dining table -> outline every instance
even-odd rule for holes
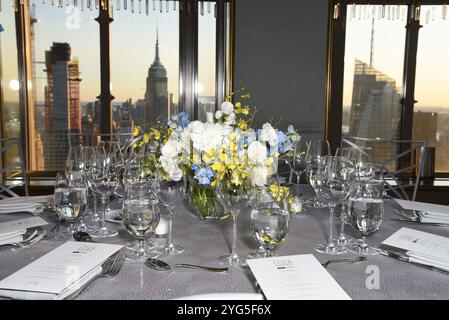
[[[76,298],[82,300],[113,300],[117,299],[148,300],[187,299],[200,295],[227,294],[255,294],[261,292],[249,268],[230,268],[226,274],[179,268],[168,271],[162,271],[149,268],[142,260],[126,260],[122,270],[113,278],[99,278],[79,293]],[[366,260],[353,263],[349,262],[331,263],[327,266],[327,271],[353,300],[367,300],[378,299],[387,300],[410,299],[449,299],[449,275],[378,254],[366,256]],[[220,267],[217,257],[229,254],[232,240],[232,219],[203,220],[193,214],[186,202],[182,200],[175,208],[173,215],[173,241],[185,248],[183,253],[160,258],[169,264],[186,263]],[[288,234],[274,253],[278,256],[312,254],[322,263],[330,260],[357,256],[357,254],[330,255],[316,252],[313,248],[319,243],[326,242],[329,234],[330,216],[328,208],[314,208],[304,207],[305,211],[291,216]],[[51,231],[57,221],[56,213],[47,211],[40,216],[47,221],[48,236],[34,245],[26,248],[7,246],[0,247],[0,280],[5,278],[44,255],[64,242],[56,239]],[[371,245],[378,245],[402,227],[419,230],[443,236],[449,236],[449,227],[444,227],[398,221],[398,215],[393,211],[400,206],[392,199],[384,199],[384,218],[378,231],[368,235],[367,242]],[[246,254],[257,249],[258,245],[251,235],[250,226],[250,209],[241,211],[238,220],[238,233],[237,248],[240,253]],[[120,221],[106,223],[119,231],[118,236],[107,238],[96,238],[95,241],[113,244],[125,244],[134,240]],[[30,216],[30,213],[0,214],[0,223]],[[361,238],[360,232],[346,223],[345,232],[349,237]],[[120,209],[121,203],[116,199],[110,203],[112,208]],[[155,238],[151,240],[161,244],[165,238]],[[303,198],[311,191],[305,185]],[[334,217],[334,225],[338,225],[339,219]]]

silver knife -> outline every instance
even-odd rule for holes
[[[443,269],[428,265],[416,262],[412,262],[409,257],[405,254],[381,248],[380,254],[402,261],[421,267],[434,271],[436,271],[449,275],[449,271]]]
[[[411,223],[415,223],[423,225],[434,226],[449,227],[449,222],[448,224],[444,223],[426,223],[419,221],[414,220],[398,219],[393,218],[389,220],[404,222]]]

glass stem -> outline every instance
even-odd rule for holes
[[[138,238],[138,249],[137,249],[138,251],[137,256],[141,257],[144,256],[145,252],[145,243],[144,239],[140,238]]]
[[[332,243],[333,235],[333,221],[334,207],[331,207],[329,208],[330,212],[330,223],[329,238],[328,242],[329,244]]]
[[[106,209],[107,209],[109,201],[109,197],[105,196],[102,196],[101,199],[103,207],[102,214],[100,220],[100,228],[101,230],[105,230],[106,229],[105,222]]]
[[[93,215],[95,219],[98,215],[97,210],[97,195],[95,191],[93,193]]]
[[[173,209],[170,207],[167,208],[169,214],[169,218],[168,231],[166,242],[166,248],[167,250],[171,250],[174,246],[172,240],[172,233],[173,215]]]
[[[341,204],[341,209],[340,218],[341,222],[340,229],[339,241],[341,244],[345,244],[347,239],[346,238],[344,231],[345,223],[345,208],[344,204]]]
[[[236,252],[237,233],[237,216],[236,214],[232,214],[233,222],[233,239],[231,255],[231,260],[237,260],[238,258],[238,256]]]

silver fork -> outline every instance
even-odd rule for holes
[[[101,266],[102,270],[99,274],[95,276],[83,285],[77,290],[73,293],[64,299],[70,300],[74,299],[77,295],[83,291],[86,287],[97,279],[101,277],[111,278],[115,276],[119,273],[123,266],[125,261],[125,255],[119,251],[119,252],[107,259]]]
[[[15,246],[20,248],[24,248],[29,247],[35,244],[45,237],[47,234],[45,230],[39,233],[37,230],[33,230],[35,231],[29,236],[25,239],[19,242],[15,243],[9,243],[9,245]]]

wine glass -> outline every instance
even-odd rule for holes
[[[58,239],[65,239],[73,236],[73,233],[77,231],[75,223],[84,213],[87,207],[87,185],[82,177],[79,173],[68,172],[66,173],[58,173],[55,183],[54,202],[54,208],[59,218],[69,222],[69,226],[62,232],[55,237]]]
[[[66,161],[66,171],[86,171],[86,167],[87,163],[94,155],[94,149],[90,146],[75,145],[70,147]]]
[[[290,139],[293,141],[293,149],[288,153],[287,158],[287,162],[291,170],[291,174],[289,179],[289,183],[292,183],[292,178],[293,172],[296,176],[296,183],[300,185],[300,180],[303,173],[306,169],[307,159],[307,150],[301,144],[301,136],[298,134],[293,134]]]
[[[143,182],[148,182],[155,187],[158,180],[159,171],[157,165],[157,160],[155,155],[151,153],[138,153],[132,155],[129,160],[125,168],[123,183],[125,187],[130,184],[138,183]]]
[[[124,192],[124,185],[123,178],[125,170],[125,160],[124,153],[121,146],[119,141],[114,141],[104,140],[99,143],[99,147],[100,153],[104,155],[106,160],[114,164],[114,170],[116,173],[117,179],[119,183],[116,190],[112,193],[122,199]],[[108,211],[110,210],[108,206]]]
[[[155,257],[157,254],[150,251],[145,241],[155,230],[159,222],[159,209],[149,195],[148,183],[137,183],[127,187],[123,203],[123,222],[128,232],[137,238],[137,244],[133,247],[127,246],[127,257],[131,259],[143,259]]]
[[[349,201],[348,205],[350,210],[350,220],[353,227],[362,233],[362,239],[359,239],[358,243],[349,246],[349,251],[362,255],[375,255],[380,253],[380,249],[374,246],[368,245],[366,241],[366,236],[378,230],[384,216],[384,208],[383,197],[385,189],[384,183],[382,179],[374,178],[376,179],[357,179],[351,183]]]
[[[91,173],[92,185],[95,191],[101,194],[101,198],[103,207],[102,214],[99,221],[100,223],[100,228],[91,234],[92,237],[109,237],[116,236],[118,232],[107,227],[106,228],[105,220],[106,212],[109,207],[109,199],[118,186],[118,181],[116,173],[114,166],[114,162],[110,160],[110,155],[105,154],[101,155],[101,153],[98,157],[96,167]]]
[[[260,245],[257,251],[249,255],[251,258],[270,257],[274,255],[274,251],[285,238],[288,231],[290,215],[288,210],[289,206],[288,201],[287,192],[279,186],[273,185],[269,187],[254,188],[253,191],[256,194],[252,197],[251,204],[251,220],[250,225],[252,236]]]
[[[330,228],[328,242],[324,244],[318,244],[315,248],[316,251],[329,254],[341,254],[347,252],[346,243],[342,240],[345,239],[344,232],[344,222],[340,232],[340,236],[338,239],[334,239],[333,234],[333,217],[335,208],[347,198],[349,194],[349,183],[350,167],[348,161],[341,157],[325,156],[320,158],[318,163],[317,176],[318,194],[323,200],[329,208],[330,214]],[[341,236],[342,243],[338,242]]]
[[[173,243],[172,238],[173,213],[176,206],[182,199],[182,190],[184,183],[182,179],[178,181],[159,179],[159,182],[157,186],[156,191],[159,201],[167,208],[168,214],[168,231],[165,245],[161,248],[157,249],[159,253],[169,255],[181,253],[185,250],[182,246]]]
[[[233,221],[233,238],[231,254],[220,257],[219,261],[224,264],[237,267],[242,267],[245,263],[244,258],[238,255],[236,246],[237,238],[237,219],[241,210],[245,209],[249,205],[250,197],[250,191],[248,186],[244,183],[237,185],[233,183],[229,179],[217,180],[216,187],[217,199],[223,207],[226,210],[231,213]]]
[[[318,168],[318,165],[322,156],[330,156],[330,146],[328,140],[313,140],[308,142],[307,146],[306,165],[306,172],[308,179],[309,183],[315,191],[316,195],[313,200],[309,200],[306,204],[312,207],[317,208],[322,208],[326,207],[326,203],[321,199],[319,194],[316,176]]]

